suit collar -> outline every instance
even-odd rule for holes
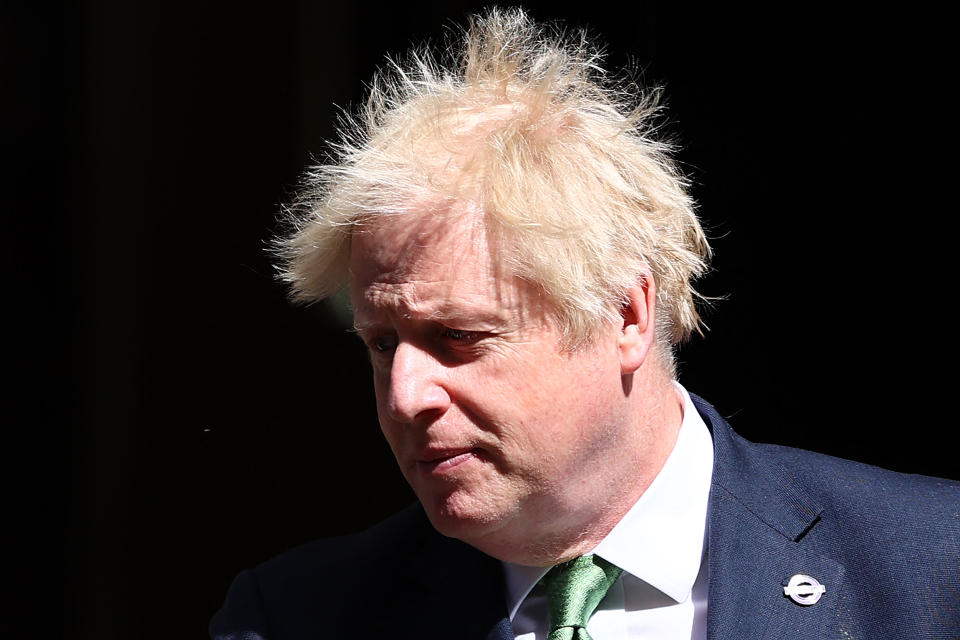
[[[793,476],[778,463],[770,459],[755,445],[737,436],[713,407],[697,396],[691,397],[711,431],[714,442],[715,459],[713,485],[723,489],[739,499],[745,508],[766,524],[787,538],[798,541],[816,521],[822,512],[822,508]]]
[[[823,514],[823,508],[786,469],[758,446],[739,438],[713,407],[694,395],[693,401],[713,434],[715,457],[710,504],[709,559],[708,640],[742,637],[769,639],[792,637],[827,637],[836,629],[837,609],[844,572],[843,566],[808,549],[803,539],[816,526]],[[794,574],[811,575],[828,588],[818,603],[809,607],[799,606],[783,595],[783,587]]]

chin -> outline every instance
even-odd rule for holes
[[[508,514],[488,502],[458,491],[443,495],[418,496],[431,523],[438,532],[445,536],[459,539],[469,544],[474,540],[481,538],[500,528],[508,518]]]

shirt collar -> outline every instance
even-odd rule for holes
[[[674,383],[683,400],[683,419],[675,446],[658,475],[636,503],[592,552],[615,564],[629,574],[651,585],[677,602],[683,602],[688,598],[698,574],[704,549],[708,502],[713,463],[713,443],[708,429],[693,404],[687,391],[679,383]],[[525,566],[504,562],[507,585],[508,609],[512,620],[524,599],[549,568]]]

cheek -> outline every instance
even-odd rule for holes
[[[562,419],[567,416],[590,411],[590,408],[607,403],[611,381],[619,385],[619,372],[597,366],[585,366],[581,360],[557,357],[551,360],[544,360],[542,365],[527,373],[518,381],[528,404],[535,408],[540,415],[549,415]]]
[[[619,406],[623,399],[620,378],[618,369],[589,366],[574,366],[581,363],[573,361],[562,362],[557,361],[552,369],[552,375],[538,376],[526,390],[531,394],[525,412],[537,426],[538,433],[529,436],[538,438],[548,447],[555,446],[557,451],[563,451],[566,447],[592,446],[599,433],[608,431],[615,421]]]

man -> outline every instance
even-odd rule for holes
[[[960,636],[960,577],[957,565],[960,493],[954,482],[900,475],[810,453],[743,442],[710,406],[675,383],[673,347],[699,328],[691,280],[703,271],[710,252],[682,179],[648,129],[654,105],[604,83],[596,54],[582,41],[553,37],[517,11],[487,13],[466,34],[460,57],[445,68],[426,53],[414,58],[411,67],[376,82],[361,127],[347,133],[338,163],[316,169],[292,210],[295,230],[283,241],[284,273],[299,301],[319,300],[348,283],[357,332],[370,350],[380,425],[420,504],[359,535],[308,545],[239,575],[210,628],[214,638],[698,638],[944,638]]]

